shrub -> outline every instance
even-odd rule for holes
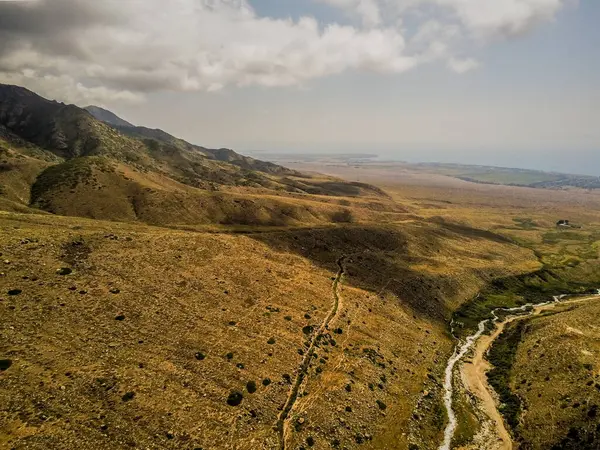
[[[243,395],[241,392],[237,391],[232,391],[229,395],[227,399],[227,404],[230,406],[236,406],[240,405],[243,399]]]
[[[135,393],[133,392],[127,392],[122,396],[122,400],[123,402],[127,402],[131,400],[135,397]]]
[[[333,214],[331,220],[335,223],[352,223],[354,220],[351,210],[345,209],[344,210],[336,212]]]
[[[304,326],[302,330],[304,334],[309,335],[313,332],[314,328],[313,326],[309,325],[305,326]]]

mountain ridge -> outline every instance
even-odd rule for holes
[[[231,149],[224,148],[212,149],[190,143],[158,128],[151,128],[143,126],[134,125],[120,117],[111,111],[93,105],[83,108],[98,120],[103,122],[124,134],[128,136],[145,140],[150,139],[157,142],[170,145],[174,145],[187,150],[199,152],[207,157],[237,165],[243,168],[276,174],[291,174],[298,175],[299,173],[273,163],[262,161],[246,156],[240,154]]]
[[[160,130],[143,127],[114,125],[128,123],[108,110],[102,110],[102,117],[114,123],[99,120],[88,110],[43,98],[25,88],[0,84],[0,146],[4,159],[0,179],[0,190],[9,201],[57,214],[114,220],[141,221],[157,225],[216,223],[254,225],[278,225],[324,223],[354,220],[347,207],[356,203],[392,213],[405,213],[405,209],[393,203],[382,190],[369,185],[345,182],[331,177],[306,175],[287,168],[241,155],[230,149],[210,149],[192,144]],[[352,198],[339,203],[334,197]]]
[[[110,110],[93,105],[88,105],[88,106],[81,108],[87,111],[93,116],[97,119],[108,124],[117,126],[134,127],[134,125],[118,116]]]

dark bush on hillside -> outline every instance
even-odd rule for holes
[[[303,327],[303,333],[307,335],[311,334],[313,331],[314,327],[310,325],[306,325],[308,326]]]
[[[249,381],[246,386],[247,391],[251,394],[255,393],[257,389],[257,387],[256,382],[252,381]]]
[[[331,218],[331,221],[335,223],[352,223],[354,220],[351,210],[345,209],[344,210],[337,212],[334,213]]]
[[[229,395],[227,400],[227,404],[230,406],[236,406],[240,405],[243,399],[243,395],[241,392],[237,391],[232,391]]]

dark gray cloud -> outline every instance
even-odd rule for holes
[[[63,0],[46,0],[34,1],[0,1],[0,32],[9,35],[15,33],[28,36],[35,35],[47,36],[56,33],[60,33],[103,23],[114,24],[122,20],[117,13],[101,7],[102,1]]]

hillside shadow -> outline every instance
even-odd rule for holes
[[[346,283],[378,295],[390,292],[395,295],[416,314],[426,316],[431,319],[442,321],[449,317],[451,312],[445,300],[459,293],[460,286],[453,278],[441,275],[428,274],[411,269],[411,265],[427,261],[408,253],[408,237],[402,230],[384,226],[347,226],[334,228],[293,230],[280,232],[255,234],[249,236],[268,245],[277,251],[295,253],[334,273],[336,269],[336,262],[339,257],[345,255]],[[426,231],[428,240],[434,248],[440,246],[440,238],[448,234],[443,230],[435,228]]]
[[[442,217],[433,217],[428,221],[439,225],[447,230],[467,238],[480,238],[503,244],[514,244],[514,241],[508,237],[486,230],[474,228],[459,223],[449,222]]]

